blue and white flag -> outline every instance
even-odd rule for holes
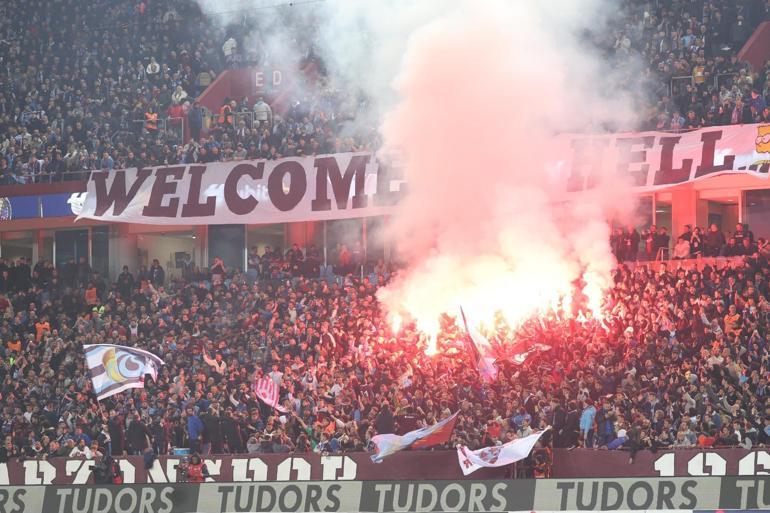
[[[93,345],[84,345],[86,362],[91,374],[94,391],[99,401],[130,388],[144,388],[145,375],[149,374],[156,381],[158,368],[165,363],[161,358],[149,352],[131,347],[108,344],[95,344]]]
[[[409,432],[402,436],[394,434],[380,434],[373,437],[372,441],[376,447],[377,453],[371,456],[373,462],[380,463],[386,457],[396,452],[410,447],[419,448],[425,448],[445,443],[449,441],[457,419],[458,411],[452,415],[434,425]]]

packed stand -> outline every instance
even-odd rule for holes
[[[3,69],[0,82],[0,184],[46,180],[82,179],[81,170],[106,169],[137,163],[158,161],[172,149],[158,134],[159,123],[164,124],[169,111],[182,105],[187,96],[194,97],[208,86],[224,65],[217,41],[222,37],[219,30],[207,23],[196,3],[188,0],[151,1],[107,0],[90,3],[85,9],[82,1],[72,0],[51,3],[38,0],[13,0],[2,6],[8,14],[0,19],[0,59]]]
[[[749,64],[738,60],[738,53],[760,23],[770,19],[770,3],[766,0],[666,0],[644,1],[630,0],[624,3],[625,23],[609,31],[603,44],[609,53],[623,62],[637,62],[631,57],[640,57],[643,69],[630,69],[629,82],[637,82],[648,97],[648,107],[642,111],[644,130],[686,130],[708,126],[770,122],[770,81],[768,77],[770,61],[761,69],[752,69]]]
[[[92,457],[129,454],[166,454],[176,447],[203,453],[334,453],[369,450],[374,433],[406,432],[461,411],[450,446],[460,442],[474,449],[509,441],[550,425],[541,447],[584,447],[636,451],[672,447],[722,447],[766,445],[770,439],[770,413],[767,408],[770,265],[765,251],[755,251],[739,265],[686,270],[619,265],[602,320],[584,315],[577,300],[572,314],[551,315],[512,330],[501,320],[489,335],[505,343],[545,342],[552,347],[521,362],[502,361],[498,380],[485,386],[463,347],[463,330],[447,316],[438,337],[439,355],[425,356],[426,337],[409,325],[394,334],[376,299],[377,288],[391,277],[391,270],[381,261],[373,266],[362,261],[359,248],[339,248],[336,266],[327,270],[317,248],[251,251],[246,272],[229,269],[218,258],[209,270],[189,264],[182,279],[170,279],[157,260],[133,274],[126,267],[113,283],[91,270],[85,259],[57,269],[48,262],[0,262],[0,353],[0,425],[4,438],[0,462],[15,458]],[[85,362],[82,344],[113,343],[146,349],[164,359],[157,381],[96,403]],[[269,376],[280,388],[281,401],[290,413],[279,414],[257,400],[251,385],[261,376]]]
[[[66,0],[50,4],[40,1],[13,0],[3,7],[11,14],[0,18],[0,155],[0,185],[82,179],[88,171],[183,163],[304,155],[341,151],[369,150],[377,147],[378,137],[373,131],[361,133],[347,124],[354,114],[366,108],[366,101],[326,83],[322,73],[308,91],[289,100],[276,113],[264,98],[228,98],[217,112],[210,113],[194,100],[227,67],[261,66],[265,57],[244,24],[223,28],[206,17],[193,0],[104,0],[84,8],[80,0]],[[629,69],[628,81],[640,81],[641,89],[652,95],[640,104],[645,129],[688,129],[706,126],[770,121],[768,66],[756,71],[736,59],[737,53],[759,22],[768,18],[770,0],[651,1],[628,0],[622,5],[623,22],[600,36],[596,42],[620,63],[637,62],[628,55],[639,55],[645,70]],[[308,48],[302,65],[313,62],[320,71],[324,66],[312,52],[312,41],[303,41]]]
[[[226,67],[261,65],[262,54],[240,51],[235,39],[206,17],[193,0],[152,1],[104,0],[83,10],[80,0],[66,0],[52,4],[14,0],[3,7],[14,14],[0,19],[0,64],[3,68],[0,89],[0,185],[84,179],[88,171],[182,163],[278,157],[369,148],[372,136],[357,141],[344,125],[358,104],[350,104],[335,90],[320,80],[315,95],[292,98],[282,113],[274,113],[263,98],[226,99],[219,112],[210,113],[195,100]]]

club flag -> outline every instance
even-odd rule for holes
[[[288,410],[281,406],[279,402],[279,388],[275,381],[268,376],[265,376],[256,381],[254,385],[255,393],[259,399],[269,406],[285,414]]]
[[[473,451],[469,450],[466,446],[459,445],[457,449],[458,460],[463,473],[465,476],[483,467],[498,467],[510,464],[526,458],[530,453],[537,442],[547,429],[523,438],[517,439],[502,445],[490,447]]]
[[[156,381],[159,367],[165,363],[161,358],[147,351],[131,347],[109,344],[95,344],[93,345],[84,345],[86,362],[91,374],[94,391],[99,401],[130,388],[143,388],[145,377],[148,373]]]
[[[449,441],[457,419],[458,411],[452,415],[434,425],[409,432],[402,436],[391,434],[382,434],[374,436],[372,440],[376,447],[377,453],[371,456],[373,462],[380,463],[385,457],[407,448],[426,448],[445,443]]]
[[[414,374],[411,364],[408,364],[406,371],[401,374],[397,381],[400,389],[408,388],[412,386],[412,378]]]
[[[515,365],[521,365],[527,361],[532,356],[541,352],[546,352],[550,350],[552,346],[542,343],[535,343],[529,345],[527,348],[519,351],[513,351],[508,359]]]
[[[493,345],[477,330],[469,326],[463,309],[460,307],[464,325],[468,336],[465,343],[466,349],[473,357],[477,367],[479,374],[485,382],[491,382],[497,379],[498,369],[495,363],[498,357],[497,353]]]

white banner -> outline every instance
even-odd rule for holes
[[[259,224],[352,218],[389,214],[405,190],[405,184],[377,161],[372,153],[344,153],[331,155],[264,160],[184,165],[92,173],[88,181],[86,197],[79,217],[99,220],[151,224]],[[626,176],[631,187],[638,192],[657,190],[722,174],[745,174],[766,179],[770,170],[770,125],[757,124],[706,128],[684,133],[645,132],[604,135],[564,134],[554,138],[543,170],[549,178],[549,187],[566,194],[593,188],[600,177],[610,173]],[[469,169],[467,180],[479,180],[478,170]],[[510,165],[518,165],[513,154]]]
[[[401,192],[401,181],[388,178],[387,168],[378,165],[370,153],[345,153],[332,155],[265,160],[183,165],[92,173],[87,185],[86,197],[79,217],[109,221],[171,225],[276,223],[375,216],[390,213]]]
[[[530,453],[534,446],[546,430],[500,445],[472,451],[465,446],[460,445],[457,449],[458,460],[464,475],[467,475],[483,467],[499,467],[514,463],[527,457]]]

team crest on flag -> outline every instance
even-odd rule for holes
[[[479,453],[479,458],[483,461],[489,464],[494,464],[496,463],[501,452],[501,448],[498,446],[490,447],[483,450]]]
[[[84,345],[87,366],[90,370],[95,394],[98,400],[102,400],[110,396],[131,388],[143,388],[145,377],[148,373],[156,381],[159,367],[165,363],[161,358],[147,351],[131,347],[108,344],[95,344],[93,345]]]
[[[502,445],[489,447],[473,451],[462,445],[457,446],[458,461],[464,475],[467,475],[481,468],[488,467],[499,467],[511,464],[528,457],[533,448],[542,435],[550,428],[544,430],[525,437],[516,439]]]

